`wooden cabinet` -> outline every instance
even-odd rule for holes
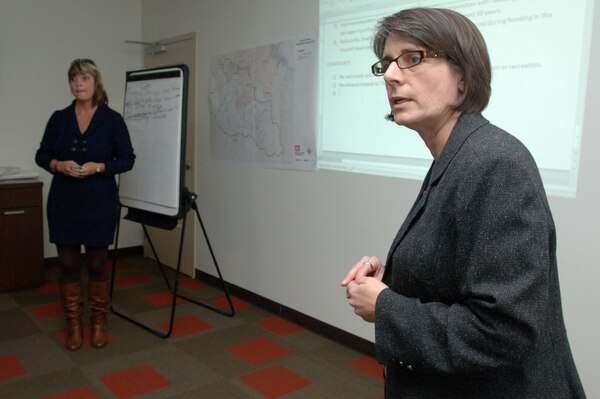
[[[0,182],[0,292],[37,287],[43,284],[44,280],[43,235],[43,216],[42,183],[36,180],[11,180]]]

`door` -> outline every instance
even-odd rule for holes
[[[151,52],[146,49],[144,57],[144,68],[155,68],[181,64],[186,64],[189,70],[187,118],[185,180],[185,185],[191,192],[195,192],[195,108],[195,74],[196,70],[195,63],[195,33],[159,40],[163,46],[156,46],[152,48],[161,50]],[[183,219],[181,219],[173,230],[165,230],[151,227],[147,227],[150,238],[162,263],[174,269],[176,268],[178,256]],[[195,237],[198,224],[195,213],[192,209],[186,216],[186,225],[182,251],[181,272],[186,275],[194,278],[195,270],[195,253],[194,249]],[[151,248],[145,239],[144,246],[144,256],[154,258]]]

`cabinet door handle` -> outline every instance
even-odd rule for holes
[[[4,215],[8,216],[12,215],[16,215],[25,214],[25,210],[17,210],[13,211],[4,211]]]

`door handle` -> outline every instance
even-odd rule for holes
[[[13,211],[4,211],[4,215],[6,216],[10,216],[15,215],[25,214],[25,210],[17,210]]]

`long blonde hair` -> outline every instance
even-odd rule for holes
[[[93,76],[95,82],[94,95],[92,99],[93,105],[96,105],[102,103],[108,103],[108,97],[103,85],[101,73],[94,61],[90,59],[76,59],[71,62],[68,72],[69,83],[76,75],[89,74]]]

